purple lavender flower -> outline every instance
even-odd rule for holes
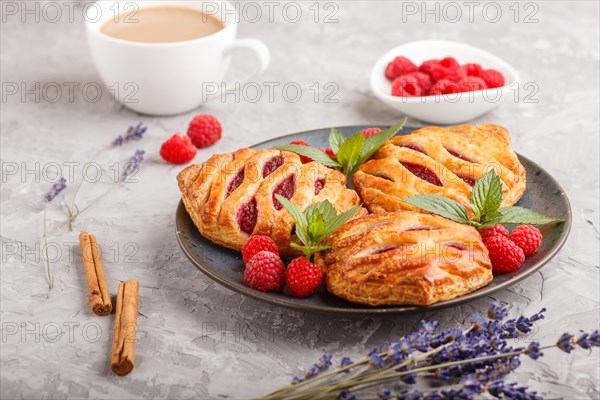
[[[576,341],[577,345],[578,345],[584,349],[590,349],[591,347],[591,343],[589,339],[589,333],[583,333]]]
[[[409,342],[405,338],[395,342],[390,346],[389,352],[393,364],[397,364],[405,360],[412,351],[412,347]]]
[[[342,367],[350,365],[353,363],[351,359],[348,357],[344,356],[340,361],[340,366]]]
[[[488,311],[488,318],[492,320],[496,320],[500,321],[504,319],[508,314],[509,311],[507,306],[498,301],[494,301],[491,305]]]
[[[417,383],[417,375],[415,374],[407,374],[409,375],[405,375],[400,378],[402,382],[406,384],[413,385]]]
[[[401,397],[405,400],[421,400],[426,398],[424,394],[425,393],[423,393],[419,391],[414,391],[416,392],[409,393],[403,397]]]
[[[574,336],[571,334],[567,332],[568,333],[563,333],[559,338],[556,344],[557,347],[561,350],[567,353],[570,353],[575,347],[573,346],[573,342]]]
[[[528,346],[525,351],[525,355],[526,354],[533,359],[536,360],[540,357],[544,355],[543,354],[540,350],[540,346],[539,342],[531,342]]]
[[[421,323],[421,326],[420,331],[426,333],[433,333],[438,329],[440,325],[438,321],[427,321],[421,320],[420,325]]]
[[[349,391],[347,390],[345,390],[341,392],[337,398],[341,400],[357,400],[357,397]]]
[[[330,354],[323,354],[317,363],[314,364],[305,375],[305,380],[313,377],[328,369],[332,364],[331,360],[333,356]]]
[[[523,316],[519,317],[516,322],[516,327],[520,332],[525,333],[529,333],[532,329],[533,323],[539,320],[544,319],[544,315],[543,315],[547,308],[542,308],[542,310],[528,318]]]
[[[510,383],[505,383],[503,387],[502,392],[504,396],[511,399],[532,400],[540,400],[542,399],[539,395],[538,397],[536,392],[528,392],[527,387],[525,386],[517,386],[517,383],[512,382]]]
[[[386,400],[390,399],[392,393],[390,389],[385,388],[377,392],[377,395],[379,399]]]
[[[140,164],[143,160],[145,152],[144,150],[137,150],[127,163],[121,175],[121,181],[124,181],[127,177],[133,173],[138,170]]]
[[[500,379],[497,379],[493,381],[487,386],[487,389],[488,393],[497,398],[501,397],[504,387],[504,380]]]
[[[514,338],[518,337],[519,333],[516,326],[516,321],[515,319],[511,319],[509,320],[508,320],[503,324],[501,336],[503,338]]]
[[[474,325],[474,330],[478,330],[484,323],[485,325],[486,320],[481,314],[477,313],[476,313],[471,316],[471,321],[475,326]]]
[[[369,364],[375,367],[376,368],[382,368],[384,364],[384,360],[382,356],[379,355],[378,350],[379,349],[373,349],[369,355]]]
[[[482,384],[476,379],[475,379],[471,376],[467,376],[467,377],[463,379],[461,383],[462,383],[463,387],[471,393],[476,393],[478,394],[482,392]]]
[[[138,140],[142,138],[148,127],[144,127],[140,121],[135,127],[131,126],[129,127],[124,136],[120,134],[112,143],[113,146],[121,146],[125,142],[133,140]]]
[[[59,181],[53,184],[50,190],[44,197],[46,201],[47,202],[51,202],[60,192],[66,188],[66,179],[62,176]]]
[[[588,333],[584,333],[577,339],[576,343],[581,347],[588,350],[592,348],[593,347],[600,347],[600,335],[599,331],[595,331],[590,334]]]

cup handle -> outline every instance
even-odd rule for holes
[[[256,69],[246,77],[238,82],[243,85],[259,77],[267,68],[270,62],[270,53],[268,47],[261,41],[257,39],[245,38],[247,39],[239,39],[235,40],[226,46],[224,53],[226,57],[238,49],[243,48],[252,50],[256,54],[258,61],[258,65]],[[229,84],[226,87],[228,91],[233,89]]]

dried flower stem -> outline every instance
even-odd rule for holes
[[[69,215],[69,230],[73,231],[72,223],[74,220],[73,216],[78,214],[77,208],[75,204],[76,198],[84,182],[85,171],[87,170],[87,165],[82,174],[81,178],[76,187],[76,189],[71,201],[71,205],[67,207]],[[101,154],[104,149],[97,151],[88,162],[86,165],[92,162]]]
[[[104,197],[117,188],[124,181],[120,181],[115,183],[108,189],[80,210],[77,211],[73,216],[69,218],[69,223],[71,224],[78,216],[86,211],[95,205]]]
[[[47,231],[47,218],[48,202],[46,202],[44,209],[43,222],[43,226],[44,232],[43,236],[44,240],[44,248],[45,256],[47,267],[47,275],[49,287],[49,289],[53,289],[53,281],[51,275],[51,269],[48,252]]]

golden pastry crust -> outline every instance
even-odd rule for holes
[[[404,209],[416,211],[415,207],[401,201],[403,198],[418,194],[432,194],[445,196],[462,203],[470,213],[469,201],[470,193],[475,181],[481,177],[492,168],[496,170],[503,184],[503,200],[501,206],[509,206],[515,204],[525,191],[525,170],[510,147],[510,136],[505,128],[497,125],[482,124],[477,126],[463,125],[446,128],[436,127],[427,127],[419,129],[407,135],[394,137],[378,150],[369,161],[363,164],[353,176],[353,182],[366,207],[372,212],[394,211]]]
[[[408,211],[399,211],[366,215],[349,221],[325,240],[332,249],[317,254],[314,261],[325,270],[327,288],[331,293],[353,302],[375,306],[388,305],[427,305],[461,296],[484,286],[492,280],[492,270],[487,251],[476,229],[435,215]]]
[[[217,244],[240,251],[250,234],[266,235],[272,237],[279,248],[281,257],[291,257],[300,254],[290,246],[291,241],[297,238],[293,235],[294,221],[286,210],[275,206],[273,191],[286,181],[293,186],[293,193],[289,200],[303,210],[316,202],[329,200],[339,212],[343,212],[360,203],[360,199],[355,191],[346,188],[346,179],[343,174],[316,162],[302,164],[298,155],[287,151],[271,150],[257,150],[244,148],[232,153],[214,155],[202,164],[191,165],[180,172],[177,177],[184,204],[192,220],[203,236]],[[240,212],[255,215],[255,223],[240,226]],[[366,213],[364,208],[358,215]]]

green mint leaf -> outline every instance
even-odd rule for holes
[[[336,154],[338,161],[342,166],[347,178],[350,178],[354,169],[358,166],[357,162],[362,151],[366,140],[362,132],[358,132],[345,140],[340,146],[337,154]]]
[[[287,199],[280,195],[276,195],[276,198],[296,222],[296,235],[303,244],[291,243],[291,246],[301,251],[310,259],[310,256],[316,252],[328,249],[329,245],[321,245],[320,242],[327,236],[353,216],[361,206],[356,206],[342,214],[338,215],[333,205],[327,200],[313,204],[303,212],[294,204]]]
[[[442,196],[432,195],[415,195],[403,199],[402,201],[429,212],[433,213],[460,223],[473,225],[473,222],[469,220],[466,209],[458,202]]]
[[[501,216],[499,223],[504,224],[521,224],[542,225],[552,223],[562,222],[565,220],[548,217],[523,207],[512,206],[499,209]]]
[[[315,210],[317,210],[321,213],[323,221],[327,224],[327,222],[331,220],[337,216],[337,211],[334,207],[327,199],[323,201],[319,202],[312,205],[305,211],[306,216],[307,214],[307,219],[310,219],[310,217]]]
[[[399,130],[401,130],[407,119],[406,117],[400,121],[379,133],[371,136],[365,140],[365,144],[362,150],[359,161],[357,166],[363,163],[369,158],[388,140],[397,134]]]
[[[297,225],[299,225],[302,227],[308,227],[308,222],[304,214],[296,205],[286,198],[280,195],[276,195],[275,197],[282,205],[290,215]]]
[[[282,205],[290,215],[295,222],[296,226],[296,234],[300,241],[306,245],[311,245],[310,238],[308,232],[308,221],[305,215],[296,205],[291,202],[286,198],[280,195],[276,195],[276,198]]]
[[[311,244],[315,244],[319,242],[323,238],[323,234],[325,230],[325,223],[323,219],[323,216],[317,208],[308,219],[309,223],[308,228],[308,234]]]
[[[303,246],[296,243],[292,242],[291,247],[297,250],[298,250],[304,254],[306,258],[310,260],[312,255],[315,253],[329,249],[331,247],[328,245],[323,245]]]
[[[333,153],[337,155],[338,152],[340,147],[346,139],[337,129],[333,128],[332,128],[330,133],[329,140],[330,148],[332,149]]]
[[[360,205],[356,205],[350,209],[345,212],[335,216],[336,217],[326,220],[325,221],[325,228],[324,237],[328,236],[353,217],[360,208]]]
[[[502,184],[495,170],[492,169],[482,177],[478,179],[473,187],[470,197],[471,208],[479,221],[487,215],[496,211],[502,202]]]
[[[500,219],[502,218],[502,214],[498,211],[495,211],[489,214],[486,214],[485,219],[486,220],[480,221],[479,225],[474,225],[479,229],[484,228],[491,227],[499,223]]]
[[[292,144],[283,144],[272,147],[274,149],[283,150],[292,152],[301,155],[308,157],[315,161],[336,169],[340,169],[341,165],[324,152],[318,149],[311,147]]]

